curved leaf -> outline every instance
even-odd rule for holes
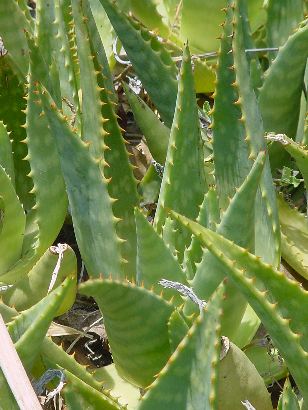
[[[104,317],[104,321],[114,361],[119,372],[123,377],[132,383],[145,387],[154,381],[154,376],[161,370],[170,355],[170,349],[167,322],[173,310],[173,306],[149,290],[127,283],[123,283],[106,280],[93,280],[81,285],[79,289],[81,293],[95,298]]]

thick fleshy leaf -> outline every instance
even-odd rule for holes
[[[152,156],[157,162],[163,165],[165,162],[168,146],[170,131],[170,129],[165,126],[154,113],[128,86],[124,84],[125,92],[137,123],[143,133]]]
[[[60,286],[44,298],[38,303],[29,309],[22,312],[8,324],[8,329],[15,345],[17,351],[24,365],[27,369],[31,369],[37,356],[39,355],[40,349],[48,329],[52,321],[56,315],[62,303],[76,285],[76,278],[72,276],[66,279]]]
[[[265,153],[260,153],[250,173],[242,185],[232,199],[226,211],[221,217],[221,223],[216,227],[219,234],[252,251],[254,250],[255,227],[250,221],[254,220],[254,212],[255,200],[265,160]],[[198,267],[194,278],[192,281],[192,286],[199,298],[207,300],[227,274],[225,269],[220,260],[207,250],[205,250],[201,262]],[[223,304],[224,311],[228,312],[228,315],[224,315],[222,319],[222,330],[224,335],[230,337],[232,341],[236,334],[247,306],[247,302],[231,281],[226,286],[226,297]]]
[[[0,275],[4,275],[21,256],[24,233],[26,220],[26,216],[23,208],[16,193],[10,178],[7,174],[2,166],[0,166],[0,196],[3,208],[2,228],[0,232],[0,250],[1,254],[0,265]]]
[[[2,297],[4,302],[19,311],[27,309],[39,302],[42,298],[46,296],[52,279],[52,275],[56,267],[59,255],[53,252],[51,248],[49,248],[27,275],[17,282],[4,293]],[[77,262],[76,257],[72,249],[69,247],[63,252],[59,270],[57,273],[57,277],[53,287],[57,287],[69,276],[77,276]],[[66,302],[60,309],[59,314],[63,314],[74,301],[75,296],[75,292],[71,292],[71,297],[67,296]]]
[[[77,79],[75,75],[71,52],[70,35],[71,30],[68,29],[67,22],[65,20],[65,13],[69,13],[70,4],[70,0],[55,0],[55,19],[53,23],[55,27],[56,35],[53,46],[54,56],[57,66],[59,78],[62,100],[62,107],[65,115],[71,118],[71,123],[78,128],[80,127],[80,104],[78,94],[78,90]]]
[[[25,209],[29,211],[34,204],[34,196],[29,193],[32,187],[32,183],[31,179],[28,175],[30,171],[30,167],[28,161],[24,160],[27,154],[27,146],[22,142],[26,137],[26,131],[24,127],[26,121],[25,108],[26,110],[25,91],[24,85],[19,79],[12,69],[7,55],[0,57],[0,120],[4,122],[10,135],[12,142],[12,146],[15,176],[15,181],[16,191]],[[2,7],[2,2],[0,7]]]
[[[103,43],[104,48],[106,53],[106,56],[111,68],[112,68],[115,63],[113,56],[113,44],[115,40],[115,33],[110,22],[106,13],[102,5],[99,0],[88,0],[90,5],[91,9],[100,38]],[[119,1],[118,3],[119,7],[121,7]]]
[[[199,208],[203,200],[204,194],[207,189],[204,172],[201,135],[199,125],[197,106],[195,96],[193,78],[189,51],[187,46],[184,51],[179,83],[177,103],[170,136],[165,168],[155,218],[155,227],[160,234],[166,217],[164,208],[171,208],[193,219],[198,216]],[[179,259],[182,260],[185,245],[188,246],[190,242],[190,236],[186,233],[181,231],[181,227],[175,227],[178,229],[176,247],[179,252]]]
[[[98,391],[92,387],[88,385],[78,378],[73,374],[65,370],[65,375],[67,379],[67,384],[64,391],[64,395],[66,403],[67,408],[70,410],[95,410],[100,408],[105,410],[124,410],[127,409],[119,404],[117,399],[112,397],[109,392],[105,391]]]
[[[308,236],[308,225],[306,216],[295,209],[290,207],[280,195],[278,198],[280,223],[282,236],[282,257],[294,270],[308,280],[308,244],[307,240]]]
[[[177,72],[176,67],[169,54],[162,43],[158,41],[156,37],[151,34],[140,25],[138,25],[122,12],[118,8],[116,5],[109,0],[100,0],[126,52],[129,59],[133,65],[136,72],[157,108],[161,115],[167,126],[171,126],[175,108],[177,89],[176,76]],[[160,83],[160,87],[156,86]]]
[[[28,71],[29,59],[27,43],[24,31],[32,31],[32,28],[23,11],[19,6],[19,1],[15,0],[9,0],[0,2],[0,35],[4,42],[4,46],[13,62],[13,66],[17,74],[21,77],[25,77]]]
[[[61,166],[67,190],[77,242],[88,272],[91,277],[98,277],[101,273],[106,276],[112,275],[117,278],[121,277],[119,239],[116,234],[111,202],[107,189],[108,181],[102,176],[99,161],[95,161],[90,154],[88,145],[81,141],[79,137],[71,131],[63,117],[58,114],[55,107],[51,105],[46,94],[42,94],[44,107],[49,122],[50,128],[56,142],[61,162]],[[74,167],[70,162],[74,158]]]
[[[290,138],[295,138],[299,115],[300,104],[304,75],[308,54],[307,44],[308,40],[308,21],[304,21],[295,33],[290,36],[286,42],[280,49],[276,58],[266,73],[264,82],[259,95],[259,100],[265,131],[285,134]],[[274,162],[275,168],[280,166],[279,158],[276,158]],[[288,87],[283,86],[287,83]]]
[[[15,186],[14,160],[12,150],[12,145],[7,128],[4,123],[0,120],[0,164],[4,169],[8,176],[9,176],[12,183]]]
[[[204,226],[215,231],[217,225],[220,221],[220,212],[218,198],[216,189],[214,187],[210,187],[208,192],[206,193],[198,215],[197,222],[203,226]],[[188,279],[193,279],[198,265],[202,261],[203,251],[202,246],[199,240],[194,236],[193,237],[190,246],[185,251],[183,263],[185,267],[185,272]]]
[[[77,41],[77,52],[79,57],[80,71],[80,81],[82,92],[82,123],[81,136],[83,140],[90,143],[90,153],[96,159],[104,159],[100,162],[102,174],[110,180],[107,187],[110,197],[114,199],[112,206],[114,216],[119,219],[116,227],[117,235],[124,241],[121,245],[122,258],[127,262],[122,267],[127,277],[133,278],[135,274],[136,248],[136,234],[134,216],[134,208],[138,203],[136,184],[130,164],[124,142],[114,109],[114,97],[110,98],[110,91],[105,85],[104,74],[111,78],[106,59],[101,56],[104,52],[102,43],[100,47],[101,51],[97,50],[98,44],[93,42],[91,35],[94,31],[93,18],[88,9],[86,9],[88,22],[87,26],[83,17],[82,3],[75,0],[72,2]],[[104,71],[102,75],[100,63],[104,63]]]
[[[27,117],[26,122],[26,128],[27,136],[24,141],[27,145],[28,149],[27,159],[31,167],[30,175],[33,182],[33,186],[32,191],[35,195],[36,204],[31,211],[34,222],[38,228],[38,232],[32,237],[32,241],[23,248],[23,254],[14,267],[8,271],[2,279],[4,282],[11,283],[20,280],[23,273],[28,273],[37,261],[55,240],[63,224],[67,211],[67,197],[58,154],[53,137],[48,127],[48,122],[42,112],[41,101],[35,79],[35,74],[31,72],[27,101],[28,103],[26,113]],[[49,181],[53,181],[52,185]]]
[[[219,328],[219,316],[221,312],[220,308],[223,295],[223,286],[221,286],[207,306],[205,311],[196,320],[194,324],[170,358],[166,366],[162,369],[154,383],[151,385],[142,400],[138,410],[153,410],[159,408],[163,410],[174,408],[178,410],[195,409],[212,409],[216,408],[216,397],[217,377],[216,377],[219,347],[220,343],[218,334]]]
[[[283,391],[279,399],[277,410],[300,410],[300,405],[295,393],[292,388],[292,387],[290,382],[288,378],[285,383]]]
[[[272,339],[286,362],[305,400],[308,399],[307,387],[308,371],[307,357],[308,353],[308,330],[306,324],[306,308],[308,308],[308,293],[296,282],[287,278],[284,273],[276,271],[272,266],[263,263],[259,258],[220,235],[201,226],[185,217],[172,212],[173,217],[180,221],[197,236],[203,243],[220,261],[226,267],[226,273],[245,297],[254,310],[258,314]]]
[[[153,288],[158,293],[163,289],[158,283],[161,279],[165,279],[182,283],[187,285],[186,278],[178,262],[174,257],[163,240],[141,213],[136,208],[135,212],[137,233],[137,258],[137,282],[140,286],[141,282],[147,288]],[[183,300],[179,294],[173,290],[166,289],[164,292],[168,298],[174,297],[176,304],[182,304]]]
[[[169,339],[170,345],[172,352],[174,352],[177,348],[180,343],[184,338],[188,332],[189,328],[183,317],[179,311],[180,310],[175,310],[171,315],[168,324]]]
[[[154,30],[159,33],[162,37],[167,38],[170,36],[169,28],[164,22],[162,17],[159,13],[158,8],[158,4],[157,0],[149,0],[145,2],[140,2],[140,0],[130,0],[131,9],[134,15],[147,27],[152,30]]]
[[[241,108],[243,122],[245,129],[247,145],[249,146],[250,158],[255,158],[259,151],[266,149],[266,143],[264,139],[264,131],[261,117],[255,93],[253,89],[249,75],[249,66],[245,51],[244,17],[241,13],[243,0],[239,0],[235,5],[234,14],[234,39],[233,44],[234,64],[236,76],[236,84],[239,94],[239,99],[237,102]],[[260,183],[260,190],[257,194],[256,198],[255,217],[255,251],[257,255],[262,257],[264,261],[272,264],[278,268],[280,260],[280,237],[278,215],[275,192],[270,169],[269,161],[267,157]]]
[[[145,387],[153,382],[155,376],[163,367],[171,353],[168,334],[168,321],[174,307],[162,298],[150,291],[129,283],[106,280],[93,280],[81,285],[79,289],[81,293],[95,298],[104,317],[104,322],[114,361],[119,372],[123,377],[132,383]]]
[[[236,77],[234,67],[234,56],[232,52],[232,39],[233,29],[232,25],[233,11],[229,6],[228,8],[221,41],[218,59],[216,90],[214,94],[213,125],[212,123],[213,135],[213,147],[215,170],[215,178],[219,197],[220,207],[225,210],[229,199],[235,194],[235,188],[241,185],[248,173],[251,167],[251,163],[248,158],[249,154],[249,147],[245,138],[245,131],[241,117],[241,110],[237,103],[239,98],[238,87],[235,87],[236,81]]]

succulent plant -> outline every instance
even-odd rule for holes
[[[47,368],[62,369],[67,384],[62,392],[67,408],[140,409],[273,409],[267,387],[274,381],[291,375],[297,387],[294,391],[287,378],[277,409],[308,408],[307,321],[307,218],[294,206],[295,200],[276,184],[281,168],[291,166],[301,172],[300,195],[306,195],[308,179],[307,145],[308,21],[303,19],[308,6],[303,1],[285,2],[269,0],[264,8],[261,1],[232,0],[215,2],[151,0],[145,4],[139,1],[83,0],[36,1],[36,14],[33,18],[25,0],[0,1],[0,82],[0,273],[1,295],[0,312],[29,377],[38,379]],[[98,372],[91,373],[46,336],[51,320],[71,307],[76,297],[77,258],[69,246],[53,246],[68,212],[68,206],[79,250],[90,278],[77,288],[81,294],[94,298],[102,314],[114,363],[100,370],[100,378],[111,381],[112,387],[99,381]],[[125,84],[125,94],[153,158],[152,164],[140,182],[135,177],[117,115],[118,96],[113,85],[113,70],[118,69],[111,57],[110,42],[115,36],[121,42],[132,70],[141,81],[152,105],[147,104]],[[196,100],[198,61],[195,53],[215,51],[215,63],[206,63],[198,81],[216,81],[212,107],[199,108]],[[13,394],[0,370],[0,392],[2,409],[19,408]],[[142,205],[148,201],[158,203],[153,222]],[[259,58],[255,48],[255,39],[269,51]],[[269,336],[258,341],[256,334],[261,322]],[[287,274],[281,271],[281,256],[291,268]],[[202,31],[206,21],[210,23],[206,36]]]

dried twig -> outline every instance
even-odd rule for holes
[[[67,349],[66,352],[69,353],[70,353],[72,349],[75,345],[82,337],[86,337],[88,332],[97,324],[103,320],[103,319],[101,316],[100,318],[96,320],[81,333],[80,334],[71,344]]]
[[[248,400],[243,400],[245,401],[241,401],[241,402],[246,409],[249,410],[256,410],[255,407],[254,408]]]
[[[4,292],[8,290],[10,288],[14,286],[12,285],[4,285],[0,286],[0,292]]]
[[[56,265],[52,274],[51,279],[47,293],[48,293],[52,290],[57,279],[58,274],[61,264],[65,250],[67,250],[68,246],[67,244],[60,244],[60,243],[56,246],[51,246],[50,249],[51,252],[59,255],[58,258]]]
[[[202,313],[205,306],[206,306],[206,302],[198,298],[191,288],[187,287],[187,286],[182,284],[182,283],[170,281],[165,279],[163,279],[157,282],[165,288],[171,288],[177,290],[178,292],[192,300],[194,303],[198,305],[200,311],[200,315]]]
[[[286,136],[285,134],[276,134],[272,132],[265,134],[265,139],[269,141],[278,142],[282,144],[283,145],[289,145],[289,141],[287,141]]]

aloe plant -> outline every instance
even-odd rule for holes
[[[275,182],[283,166],[296,165],[303,178],[302,196],[307,190],[307,52],[308,22],[304,19],[305,2],[268,2],[232,0],[217,2],[151,0],[144,6],[141,1],[81,0],[54,0],[47,8],[42,0],[37,0],[36,17],[32,17],[25,1],[0,2],[0,35],[3,40],[0,59],[0,250],[1,313],[29,376],[38,378],[46,368],[63,369],[67,384],[62,392],[67,408],[120,409],[126,407],[140,409],[212,409],[273,408],[267,388],[272,381],[291,374],[299,391],[297,396],[287,380],[278,404],[279,409],[308,407],[306,313],[307,245],[307,217],[292,206],[293,197],[287,201],[283,191],[277,196]],[[95,299],[102,313],[114,364],[99,371],[104,380],[112,380],[112,389],[98,381],[98,372],[91,374],[45,335],[51,322],[73,304],[76,292],[76,257],[70,248],[53,245],[69,211],[78,245],[90,279],[79,286],[79,292]],[[125,94],[153,158],[153,164],[140,182],[135,179],[117,115],[118,96],[113,86],[113,75],[119,68],[111,58],[110,45],[116,35],[121,41],[134,74],[139,77],[155,109],[151,108],[125,84]],[[199,108],[196,98],[198,64],[207,64],[198,76],[216,76],[212,105]],[[262,40],[266,46],[280,48],[263,55],[262,60],[250,52],[263,29],[267,33]],[[0,391],[5,408],[18,408],[12,393],[1,373]],[[157,206],[154,221],[149,221],[142,205],[149,194]],[[196,60],[196,52],[215,51],[216,66]],[[268,333],[272,347],[268,347],[265,338],[258,342],[256,333],[261,323]],[[281,256],[295,271],[292,279],[280,271]],[[4,14],[4,2],[19,30],[13,31]],[[208,29],[206,36],[201,30],[206,21]],[[130,387],[126,397],[124,379]],[[163,170],[161,178],[154,168]]]

